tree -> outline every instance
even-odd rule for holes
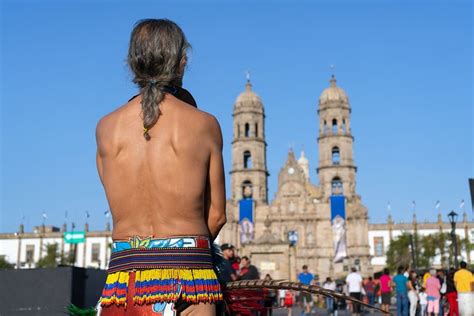
[[[16,266],[15,265],[8,262],[4,257],[5,256],[0,256],[0,269],[12,269]]]
[[[46,255],[38,261],[36,266],[40,268],[48,268],[57,267],[58,263],[57,263],[59,255],[58,252],[58,247],[57,243],[53,243],[55,244],[47,244],[46,247]]]
[[[410,234],[406,233],[402,234],[395,239],[390,242],[389,248],[386,254],[387,256],[387,264],[388,268],[392,271],[396,271],[399,266],[403,266],[407,267],[411,264],[410,241]]]

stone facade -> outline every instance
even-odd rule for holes
[[[312,184],[310,180],[310,164],[304,153],[297,159],[291,148],[288,153],[287,159],[278,176],[278,187],[274,201],[268,201],[268,172],[266,166],[266,145],[264,129],[265,118],[263,103],[256,93],[252,91],[250,81],[247,82],[245,91],[238,96],[234,106],[234,129],[232,145],[231,197],[227,202],[228,221],[219,236],[221,241],[233,243],[237,248],[240,255],[248,255],[263,274],[269,273],[275,278],[287,278],[294,279],[303,264],[307,264],[312,272],[322,277],[330,276],[335,277],[345,275],[351,266],[358,265],[364,275],[371,273],[368,237],[368,218],[367,211],[356,192],[356,168],[353,158],[352,142],[353,138],[350,127],[350,115],[351,111],[348,97],[342,89],[336,85],[336,79],[332,77],[328,88],[323,91],[319,100],[319,136],[317,140],[320,155],[318,169],[319,185]],[[347,236],[347,258],[337,264],[333,262],[334,253],[330,198],[333,195],[345,195],[345,201]],[[254,240],[248,243],[240,243],[239,202],[243,197],[251,197],[254,201]],[[291,247],[288,237],[288,232],[296,232],[299,240]]]

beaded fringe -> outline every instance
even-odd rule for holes
[[[221,301],[223,297],[217,277],[213,269],[183,269],[162,268],[158,269],[141,270],[135,271],[135,293],[133,299],[134,304],[152,304],[158,302],[176,302],[180,295],[182,300],[191,303],[210,303]],[[129,272],[120,271],[108,274],[105,286],[100,300],[102,306],[108,306],[113,304],[126,306],[127,296],[127,292],[129,285]]]

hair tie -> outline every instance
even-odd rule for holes
[[[151,80],[149,80],[148,83],[150,86],[156,85],[158,82],[157,80],[153,79]]]

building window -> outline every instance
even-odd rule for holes
[[[323,125],[323,131],[321,132],[324,134],[322,135],[327,134],[328,130],[328,128],[326,120],[324,120]]]
[[[247,180],[242,183],[242,197],[245,198],[252,198],[252,193],[253,195],[252,189],[252,185],[251,181]]]
[[[335,165],[339,165],[340,163],[340,152],[338,147],[333,147],[332,150],[332,164]]]
[[[245,137],[249,137],[250,128],[248,123],[246,123],[245,126]]]
[[[337,120],[335,119],[333,119],[332,124],[332,132],[333,134],[337,134],[338,130]]]
[[[346,127],[346,122],[344,118],[342,121],[342,130],[345,134],[346,130],[347,132]]]
[[[258,137],[258,123],[255,123],[255,137]]]
[[[99,262],[100,260],[100,243],[93,243],[92,246],[91,261],[94,262]]]
[[[332,195],[342,195],[343,193],[343,187],[341,179],[339,177],[335,177],[332,181]]]
[[[26,245],[26,263],[30,264],[34,263],[34,254],[35,246],[33,245]]]
[[[378,257],[383,256],[384,256],[385,252],[384,251],[384,238],[382,237],[374,237],[374,255]]]
[[[245,151],[243,155],[244,155],[243,160],[244,158],[244,167],[245,169],[249,169],[252,168],[252,160],[250,151]]]

